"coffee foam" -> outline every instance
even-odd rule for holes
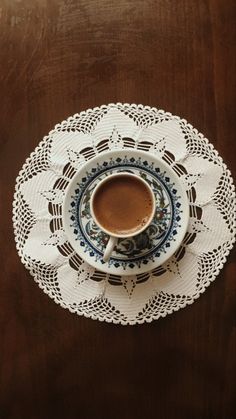
[[[152,195],[147,185],[134,176],[125,175],[116,176],[108,178],[98,189],[94,197],[93,207],[95,216],[98,222],[103,228],[111,233],[118,235],[131,235],[145,226],[148,222],[152,214],[153,206]]]

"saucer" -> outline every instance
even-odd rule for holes
[[[89,161],[78,171],[68,186],[63,205],[63,225],[67,238],[77,253],[87,262],[98,270],[115,275],[135,275],[149,271],[159,266],[172,256],[181,244],[187,229],[189,218],[189,204],[186,192],[180,180],[174,171],[167,164],[146,152],[128,149],[102,153]],[[145,231],[135,237],[120,239],[108,262],[104,262],[102,258],[109,236],[102,232],[92,219],[90,208],[90,200],[93,190],[100,181],[112,174],[124,171],[135,174],[143,178],[151,187],[154,193],[156,201],[156,211],[152,222]]]

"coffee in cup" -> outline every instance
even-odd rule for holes
[[[91,199],[91,213],[97,225],[105,232],[111,236],[104,254],[103,260],[107,262],[119,238],[129,237],[134,236],[142,232],[151,223],[155,210],[155,198],[152,190],[146,181],[135,175],[123,172],[111,175],[104,179],[98,184],[93,192]]]

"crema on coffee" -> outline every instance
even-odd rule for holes
[[[151,193],[148,186],[145,186],[145,183],[134,176],[124,174],[119,176],[110,177],[100,186],[95,194],[93,204],[94,214],[99,224],[106,230],[117,235],[132,235],[143,227],[150,219],[153,209],[153,202]]]

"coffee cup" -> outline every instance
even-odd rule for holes
[[[154,193],[148,183],[142,178],[136,175],[126,172],[122,172],[113,174],[100,181],[93,191],[90,202],[91,213],[94,220],[98,227],[110,237],[107,244],[103,257],[104,262],[108,261],[116,245],[119,238],[124,238],[136,236],[145,230],[151,222],[154,216],[156,206]]]

